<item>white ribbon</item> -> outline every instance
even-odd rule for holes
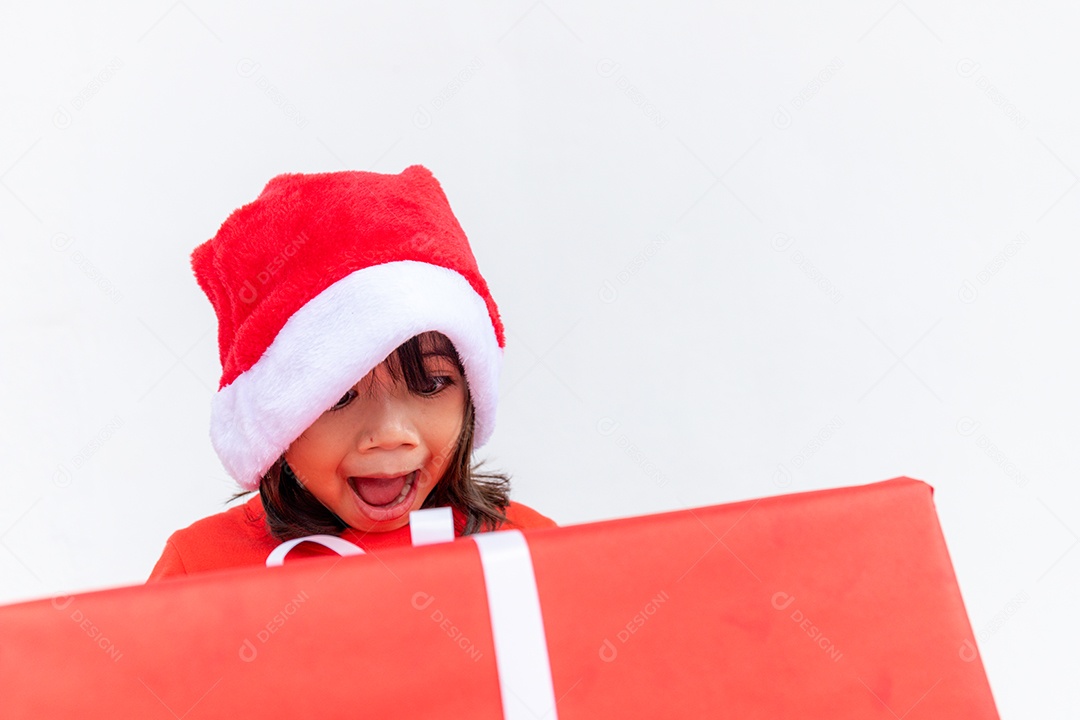
[[[452,511],[450,507],[420,509],[410,513],[409,520],[412,546],[417,546],[454,541],[454,532]],[[318,534],[288,540],[278,545],[266,558],[266,567],[282,566],[287,555],[292,549],[304,542],[312,542],[328,548],[342,556],[362,555],[366,552],[355,544],[337,536]]]
[[[364,550],[355,544],[336,536],[319,534],[302,537],[283,542],[275,548],[268,556],[266,560],[266,567],[273,567],[283,565],[285,557],[293,548],[304,542],[312,542],[327,547],[342,556],[348,556],[365,554]]]
[[[518,529],[478,534],[471,536],[479,548],[487,592],[504,715],[507,720],[534,720],[538,718],[557,718],[548,652],[535,576],[527,541]]]
[[[479,550],[487,594],[504,717],[508,720],[557,719],[553,684],[540,604],[530,552],[523,534],[517,529],[471,535]],[[416,546],[454,541],[452,509],[448,507],[422,509],[411,513],[409,521],[412,545]],[[304,542],[316,542],[344,556],[365,554],[363,549],[340,537],[328,535],[311,535],[283,542],[271,552],[266,561],[267,567],[281,566],[290,550]]]
[[[454,541],[454,529],[452,511],[450,507],[439,507],[422,509],[417,511],[411,512],[409,522],[412,546],[417,546]]]

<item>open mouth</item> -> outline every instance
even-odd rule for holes
[[[393,478],[375,478],[349,477],[348,481],[360,510],[372,521],[383,522],[400,518],[411,507],[417,491],[419,469],[408,474]]]

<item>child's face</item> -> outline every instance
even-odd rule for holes
[[[434,354],[424,356],[424,365],[432,380],[427,396],[411,392],[402,374],[395,384],[387,364],[397,359],[391,356],[354,386],[333,408],[326,411],[287,449],[284,457],[298,479],[317,499],[351,527],[361,532],[383,532],[406,526],[410,512],[419,509],[444,472],[452,458],[462,429],[467,391],[465,380],[451,358]],[[435,348],[427,335],[421,337],[421,347],[426,354]],[[373,477],[412,473],[412,481]]]

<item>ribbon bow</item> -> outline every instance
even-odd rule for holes
[[[518,529],[475,534],[469,537],[478,546],[487,594],[504,717],[508,720],[533,720],[537,717],[557,719],[550,665],[533,565],[524,535]],[[412,546],[417,546],[454,541],[453,513],[450,507],[419,509],[410,513],[409,522]],[[282,542],[267,556],[266,567],[282,566],[289,551],[304,542],[314,542],[345,556],[366,554],[362,548],[340,537],[329,535],[311,535]]]

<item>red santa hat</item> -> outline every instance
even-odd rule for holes
[[[462,230],[438,181],[427,168],[416,164],[397,174],[350,171],[310,174],[281,174],[270,180],[256,200],[232,212],[214,237],[195,248],[190,259],[197,281],[216,311],[222,376],[211,406],[210,441],[227,471],[246,490],[256,489],[262,476],[296,438],[347,391],[405,341],[425,331],[438,331],[449,337],[461,358],[475,411],[474,448],[485,444],[493,430],[505,340],[499,313]]]

